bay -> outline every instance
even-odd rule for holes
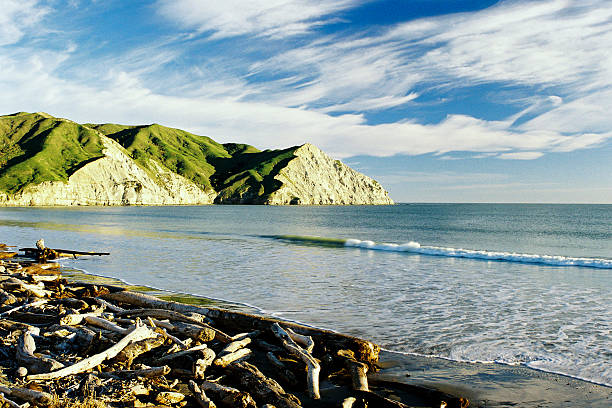
[[[327,207],[275,207],[253,206],[21,208],[0,208],[0,241],[29,247],[42,236],[50,247],[112,252],[110,257],[63,261],[66,267],[79,267],[93,274],[114,277],[130,283],[235,302],[272,315],[371,339],[391,350],[463,361],[493,361],[560,373],[612,386],[612,205],[429,204],[402,204],[391,206]]]

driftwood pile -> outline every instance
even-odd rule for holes
[[[367,373],[376,369],[379,347],[372,343],[352,337],[258,316],[167,301],[115,287],[69,282],[60,276],[57,264],[14,261],[16,253],[0,246],[0,389],[0,407],[55,406],[83,406],[82,401],[96,400],[96,406],[123,407],[270,407],[285,408],[310,407],[407,407],[403,403],[369,390]],[[28,255],[38,260],[53,253],[45,250],[43,242],[42,247],[28,249]],[[445,406],[446,402],[434,399],[430,406]]]

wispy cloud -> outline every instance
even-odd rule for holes
[[[177,42],[146,44],[99,63],[83,65],[78,77],[62,75],[61,63],[73,57],[71,47],[61,51],[45,50],[35,42],[22,46],[0,47],[0,111],[43,110],[80,121],[139,123],[157,122],[186,129],[226,141],[241,141],[261,147],[281,147],[312,142],[339,158],[360,154],[380,156],[471,151],[508,159],[533,160],[548,152],[562,152],[595,147],[612,137],[611,88],[597,85],[608,84],[612,75],[612,58],[603,51],[612,46],[612,4],[604,1],[555,0],[551,1],[506,1],[484,11],[417,20],[375,31],[306,37],[263,55],[236,56],[236,52],[228,52],[211,71],[204,62],[210,55],[195,60],[184,70],[166,69],[192,48],[184,36]],[[157,1],[158,13],[191,29],[219,39],[241,36],[263,42],[260,46],[279,43],[269,38],[307,32],[339,11],[358,4],[351,0],[305,1],[292,0],[203,2],[192,0]],[[529,86],[536,95],[528,108],[502,121],[451,113],[437,123],[426,124],[406,109],[404,119],[372,124],[366,113],[396,107],[419,106],[419,96],[482,83]],[[17,35],[0,34],[0,43],[22,38],[47,11],[32,0],[8,1],[7,12],[0,17]],[[229,68],[233,65],[242,65],[246,59],[248,63],[241,73]]]
[[[347,8],[357,3],[357,0],[235,0],[213,1],[185,0],[158,0],[157,5],[161,15],[180,24],[185,27],[205,33],[209,33],[212,38],[220,38],[244,35],[253,35],[280,38],[306,33],[313,28],[322,24],[329,19],[331,14]]]
[[[1,5],[0,20],[0,46],[18,43],[23,37],[25,32],[39,22],[45,14],[49,12],[48,8],[41,6],[37,0],[3,0]]]

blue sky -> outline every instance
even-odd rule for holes
[[[219,2],[192,0],[125,1],[121,0],[0,0],[0,113],[43,111],[80,122],[159,123],[205,135],[221,142],[244,142],[262,148],[278,148],[310,142],[382,183],[397,202],[612,202],[612,2],[605,0],[369,0],[226,0]]]

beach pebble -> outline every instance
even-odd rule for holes
[[[161,392],[156,396],[155,401],[161,404],[166,405],[170,405],[178,403],[182,401],[185,397],[183,394],[177,392],[173,392],[163,391],[165,392]]]

